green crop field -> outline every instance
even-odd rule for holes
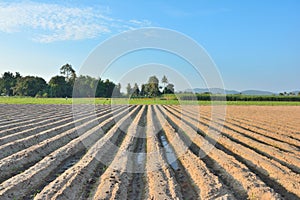
[[[225,101],[213,101],[215,102],[207,101],[195,101],[183,100],[179,101],[175,99],[159,98],[134,98],[130,99],[124,98],[118,98],[114,99],[106,98],[73,98],[75,99],[69,98],[68,99],[62,98],[42,98],[20,97],[0,97],[0,104],[73,104],[71,103],[80,104],[94,104],[92,103],[99,104],[132,104],[151,105],[155,104],[162,105],[176,105],[180,104],[195,105],[197,104],[202,105],[211,105],[212,103],[215,105],[224,105]],[[284,101],[227,101],[226,104],[229,105],[252,105],[273,106],[300,106],[300,102]]]

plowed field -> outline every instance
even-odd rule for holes
[[[72,105],[0,105],[0,199],[77,199],[190,199],[300,199],[300,107],[294,106],[228,106],[224,122],[221,114],[211,121],[211,107],[205,106],[181,106],[145,105],[117,105],[112,109],[110,105],[99,105],[95,107],[95,113],[91,113],[84,105],[77,107],[77,118],[73,117]]]

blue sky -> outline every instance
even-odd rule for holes
[[[240,90],[253,89],[268,90],[274,92],[300,90],[299,76],[300,72],[300,1],[295,0],[235,1],[200,0],[190,1],[163,1],[159,0],[145,1],[132,0],[124,1],[109,0],[81,1],[72,0],[66,1],[5,1],[0,1],[0,73],[7,71],[19,71],[23,75],[31,74],[43,77],[47,80],[59,73],[59,67],[66,63],[70,63],[78,71],[90,53],[102,42],[113,35],[132,29],[146,27],[161,27],[175,30],[192,38],[202,46],[209,54],[218,67],[226,88]],[[190,81],[193,87],[203,87],[203,81],[197,79],[191,74],[184,74],[187,68],[178,66],[176,70],[183,74]],[[158,62],[171,65],[178,59],[168,62],[163,62],[171,58],[155,55],[151,60],[148,55],[144,55],[148,62]],[[120,81],[112,72],[105,75],[115,81]],[[175,82],[175,77],[170,76],[171,81]]]

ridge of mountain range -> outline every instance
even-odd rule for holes
[[[253,95],[277,95],[280,93],[269,92],[271,91],[257,90],[243,90],[245,91],[230,90],[218,88],[213,88],[207,89],[209,88],[195,88],[193,89],[186,89],[185,92],[203,93],[205,93],[209,92],[213,94],[219,94],[224,92],[225,91],[226,94],[236,94]],[[293,93],[298,94],[300,91],[292,91]]]

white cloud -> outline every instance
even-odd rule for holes
[[[6,33],[23,32],[27,32],[33,40],[47,43],[56,41],[88,39],[97,37],[103,34],[130,29],[148,26],[150,26],[150,22],[146,20],[128,20],[116,19],[109,17],[108,8],[102,7],[72,7],[55,4],[31,2],[25,1],[27,2],[19,2],[15,3],[5,2],[0,2],[0,31]]]

